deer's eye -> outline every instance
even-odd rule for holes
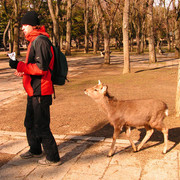
[[[94,91],[97,91],[97,89],[94,89]]]

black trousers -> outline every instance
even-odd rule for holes
[[[29,97],[28,95],[27,102],[27,106],[25,120],[24,124],[26,128],[26,131],[28,143],[30,147],[30,152],[37,155],[42,153],[42,150],[41,143],[42,145],[46,155],[47,160],[56,162],[60,160],[57,145],[53,136],[50,129],[50,106],[52,103],[52,97],[53,96],[49,95],[47,96],[37,96]]]

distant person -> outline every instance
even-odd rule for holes
[[[46,158],[39,160],[38,163],[44,165],[60,165],[60,159],[57,145],[53,136],[50,129],[50,106],[52,103],[53,85],[51,79],[51,74],[50,69],[53,70],[54,58],[54,54],[52,45],[50,41],[45,37],[39,37],[36,41],[34,45],[32,43],[39,35],[43,35],[49,37],[49,34],[45,31],[45,27],[40,25],[37,13],[33,11],[28,11],[23,17],[21,21],[22,25],[22,29],[24,33],[25,37],[29,42],[25,63],[17,60],[13,61],[12,59],[9,60],[9,64],[11,68],[17,69],[16,76],[23,76],[23,84],[26,91],[28,95],[27,100],[27,106],[25,120],[24,124],[26,128],[26,133],[28,142],[30,149],[25,153],[20,155],[21,158],[26,159],[37,157],[42,157],[42,150],[41,143],[46,154]]]

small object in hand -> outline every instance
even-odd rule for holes
[[[16,61],[16,53],[14,52],[10,53],[8,53],[9,58],[13,60],[14,61]]]

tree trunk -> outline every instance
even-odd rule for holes
[[[5,30],[3,34],[3,40],[4,50],[7,51],[7,46],[6,39],[7,33],[9,29],[11,21],[12,20],[9,20]],[[10,52],[10,49],[9,50]]]
[[[63,48],[63,37],[61,35],[60,40],[60,47],[62,51]]]
[[[109,34],[107,30],[105,19],[103,17],[102,23],[104,38],[104,53],[105,51],[104,60],[105,65],[106,64],[110,64],[110,39]]]
[[[140,26],[139,23],[137,28],[136,35],[136,40],[137,46],[136,50],[137,54],[140,54]]]
[[[157,62],[155,48],[154,32],[153,25],[154,21],[153,23],[153,6],[154,0],[149,0],[148,7],[147,17],[148,21],[148,32],[149,38],[148,36],[149,44],[149,63],[153,63]]]
[[[11,29],[9,29],[8,32],[9,46],[9,52],[12,52],[13,50],[13,44],[11,32]]]
[[[130,63],[129,48],[129,33],[128,35],[129,27],[129,12],[130,4],[130,0],[125,0],[123,12],[123,45],[124,59],[124,63],[123,74],[130,73]]]
[[[176,22],[175,24],[176,28],[175,33],[175,58],[180,58],[180,41],[179,43],[180,37],[180,33],[179,26],[180,28],[179,23],[180,22]]]
[[[66,32],[66,42],[65,55],[71,55],[71,23],[72,9],[72,0],[67,0],[67,17]]]
[[[20,0],[14,0],[14,9],[15,15],[14,20],[15,18],[14,31],[14,40],[13,51],[18,55],[20,55],[19,41],[20,29],[20,20],[19,16],[20,18],[20,14],[22,7],[22,1]]]
[[[105,51],[104,58],[104,63],[106,64],[110,64],[110,39],[111,27],[111,23],[109,27],[109,33],[108,31],[108,27],[106,23],[105,14],[102,8],[99,0],[96,0],[94,1],[99,13],[99,16],[102,17],[102,26],[104,38],[104,53]]]
[[[145,37],[145,22],[144,20],[142,24],[141,37],[140,49],[140,53],[144,53],[144,49]]]
[[[140,53],[144,53],[144,34],[141,35],[140,50]]]
[[[175,42],[174,40],[175,46],[175,58],[180,58],[180,41],[179,43],[180,37],[180,18],[177,16],[178,12],[177,12],[180,7],[180,4],[178,4],[178,8],[176,10],[175,0],[173,2],[174,13],[175,15],[174,14],[175,20],[175,32],[174,37],[175,35]]]
[[[89,35],[88,30],[88,26],[89,12],[89,0],[85,0],[85,7],[84,14],[85,28],[85,47],[84,52],[87,53],[88,53],[89,47],[89,36],[88,38]]]
[[[11,21],[9,32],[8,31],[9,39],[9,52],[13,52],[13,41],[14,37],[13,32],[13,25]]]
[[[14,25],[14,42],[13,51],[18,55],[20,55],[19,44],[19,25],[17,21]]]
[[[57,18],[55,13],[53,9],[53,5],[52,0],[48,0],[48,5],[49,9],[53,24],[53,33],[55,41],[54,44],[55,46],[60,48],[60,36],[58,24],[58,20],[57,19],[59,18]]]
[[[180,117],[180,62],[179,60],[178,72],[177,83],[176,98],[176,116],[179,117]]]
[[[156,48],[158,53],[161,54],[161,38],[160,31],[158,31],[157,34],[157,43]]]
[[[166,17],[166,35],[168,46],[168,51],[171,51],[171,44],[169,32],[169,28],[168,17]]]
[[[96,5],[95,4],[94,2],[93,7],[93,18],[94,16],[93,21],[94,25],[93,40],[93,54],[97,54],[98,46],[98,32],[99,26],[100,18],[98,14],[98,10]]]
[[[98,28],[94,26],[93,39],[93,54],[97,54],[98,44]]]
[[[166,6],[166,1],[163,1],[164,7],[165,7],[167,8],[164,8],[164,15],[165,19],[166,33],[166,37],[168,45],[168,51],[172,50],[171,49],[171,45],[169,31],[169,22],[168,17],[169,19],[168,15],[170,8],[170,6],[167,7]]]

